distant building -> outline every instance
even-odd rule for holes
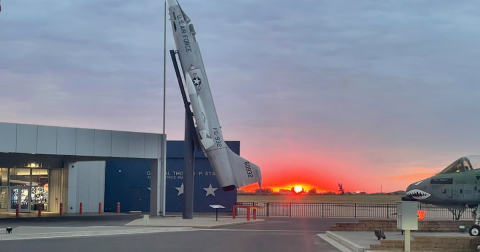
[[[292,190],[280,189],[279,192],[279,194],[292,194],[294,193],[290,191]]]

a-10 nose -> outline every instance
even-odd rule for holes
[[[407,188],[406,190],[407,192],[413,189],[414,189],[414,184],[410,184]]]

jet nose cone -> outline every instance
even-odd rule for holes
[[[414,184],[410,184],[407,188],[406,190],[407,192],[412,190],[413,188],[414,190]]]
[[[169,9],[170,7],[179,5],[177,1],[178,0],[168,0],[168,5]]]
[[[416,200],[424,200],[430,197],[431,195],[432,194],[428,191],[426,186],[423,186],[426,184],[421,181],[420,182],[414,183],[408,186],[406,192],[407,199],[408,198],[412,198]]]

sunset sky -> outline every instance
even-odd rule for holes
[[[180,0],[183,9],[194,22],[219,118],[226,140],[241,140],[241,156],[261,166],[265,187],[289,188],[298,184],[323,190],[337,190],[337,182],[343,183],[346,191],[377,192],[383,184],[383,191],[404,190],[408,184],[429,176],[443,168],[461,156],[480,153],[480,33],[478,28],[480,7],[478,1],[398,0],[265,0],[261,1],[243,0]],[[122,1],[118,0],[3,0],[0,16],[0,121],[21,123],[162,133],[163,32],[163,1],[153,0]],[[170,140],[183,139],[184,112],[181,98],[171,64],[167,58],[167,133]],[[167,29],[167,49],[175,49],[169,23]]]

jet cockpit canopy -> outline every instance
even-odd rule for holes
[[[470,155],[458,159],[439,173],[439,174],[443,174],[456,173],[464,172],[476,169],[480,169],[480,155]]]

